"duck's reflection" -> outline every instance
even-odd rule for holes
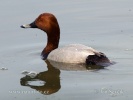
[[[31,77],[27,75],[24,77],[20,79],[20,82],[22,86],[27,86],[38,91],[43,94],[48,95],[55,93],[61,88],[60,81],[60,70],[78,71],[93,70],[97,70],[105,68],[103,66],[91,65],[85,66],[87,65],[81,64],[68,64],[50,61],[46,60],[45,62],[46,62],[48,70],[47,71],[41,72],[34,77]],[[33,85],[29,83],[31,82],[35,82],[37,81],[43,81],[44,83],[43,85],[39,86],[37,85]]]
[[[43,72],[40,72],[39,75],[38,73],[36,77],[32,78],[28,76],[26,76],[20,79],[20,82],[22,86],[27,86],[33,89],[35,89],[41,93],[47,95],[53,94],[54,93],[58,91],[59,91],[60,87],[61,89],[60,80],[60,70],[53,67],[49,62],[50,61],[45,61],[47,65],[48,70]],[[31,85],[29,83],[29,81],[38,81],[38,80],[42,81],[45,83],[41,86],[39,86]]]

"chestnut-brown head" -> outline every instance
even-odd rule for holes
[[[40,15],[39,14],[38,18],[34,19],[36,20],[30,24],[20,26],[22,27],[20,28],[37,28],[43,30],[45,32],[46,32],[48,38],[47,40],[47,44],[43,51],[42,50],[42,55],[43,59],[46,59],[49,53],[53,50],[57,48],[58,48],[59,41],[60,37],[60,28],[58,22],[56,18],[53,14],[48,13],[44,13]]]

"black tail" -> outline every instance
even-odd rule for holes
[[[107,62],[109,66],[110,61],[106,56],[104,53],[98,52],[100,53],[96,53],[95,55],[89,55],[86,59],[86,64],[89,65],[94,65],[107,66]]]

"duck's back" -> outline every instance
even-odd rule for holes
[[[56,62],[71,63],[85,63],[86,59],[89,55],[95,55],[95,53],[99,53],[97,51],[90,47],[80,44],[70,44],[72,45],[64,46],[66,47],[56,49],[51,52],[48,56],[48,60],[56,61]]]

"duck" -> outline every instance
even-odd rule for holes
[[[47,43],[45,47],[41,53],[42,59],[45,60],[53,61],[63,63],[78,64],[95,65],[104,65],[106,63],[111,63],[111,62],[105,54],[92,48],[82,44],[70,44],[66,46],[62,47],[57,47],[59,46],[60,34],[60,27],[58,23],[57,19],[54,14],[50,13],[43,13],[39,15],[33,22],[29,24],[25,24],[20,26],[22,28],[35,28],[39,29],[43,31],[47,34]]]

